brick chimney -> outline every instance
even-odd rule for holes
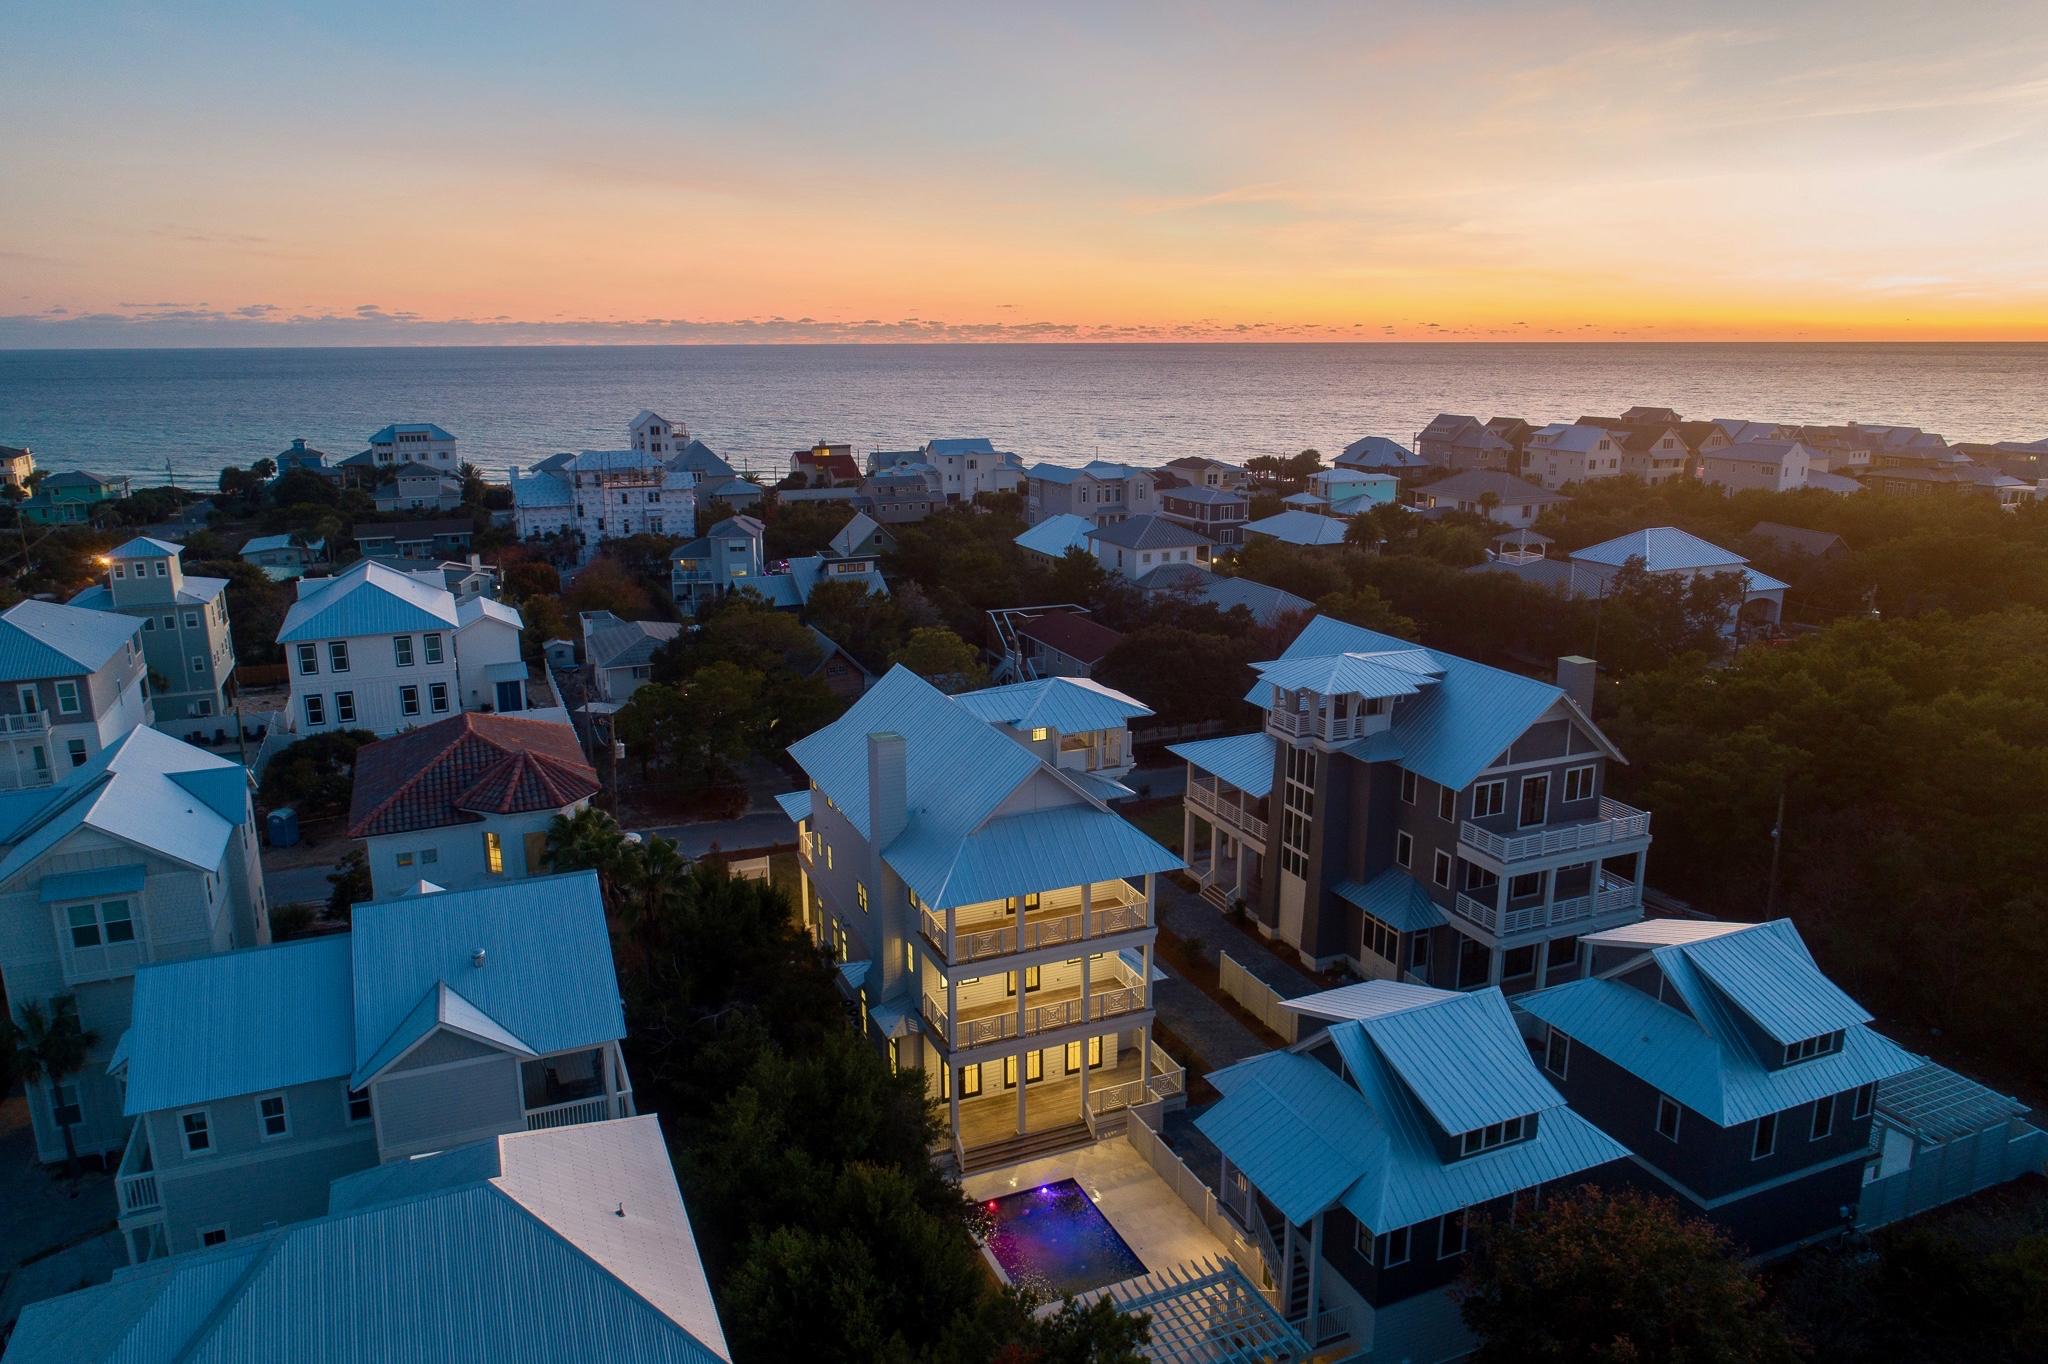
[[[1597,664],[1593,659],[1582,656],[1561,656],[1557,661],[1557,685],[1590,720],[1593,713]]]

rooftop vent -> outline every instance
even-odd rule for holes
[[[472,964],[474,968],[481,969],[486,965],[486,951],[480,947],[474,951],[472,958]]]

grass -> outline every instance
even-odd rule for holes
[[[1137,803],[1123,808],[1124,817],[1147,835],[1171,851],[1182,853],[1181,842],[1183,830],[1182,802],[1177,798]]]

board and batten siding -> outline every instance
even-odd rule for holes
[[[450,1062],[429,1068],[392,1071],[371,1083],[382,1155],[385,1160],[525,1129],[525,1116],[519,1060],[507,1053],[494,1053],[487,1056]]]

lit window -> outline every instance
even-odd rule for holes
[[[1031,734],[1032,741],[1037,742],[1041,742],[1047,740],[1050,732],[1047,727],[1040,726],[1032,729]]]
[[[500,837],[497,832],[485,832],[485,847],[488,872],[495,875],[503,873],[503,852]]]

